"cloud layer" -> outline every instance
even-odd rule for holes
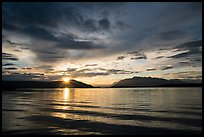
[[[172,71],[179,74],[182,68],[188,71],[201,71],[202,67],[202,3],[198,2],[148,3],[134,3],[130,2],[116,3],[94,3],[84,2],[86,3],[64,2],[49,3],[27,2],[19,3],[11,2],[7,3],[3,1],[2,8],[2,47],[3,51],[2,55],[4,74],[15,75],[9,71],[15,71],[22,77],[28,77],[27,71],[32,71],[32,73],[42,73],[45,75],[40,77],[50,79],[58,78],[63,75],[63,72],[70,68],[69,64],[75,65],[75,69],[72,73],[72,77],[88,77],[93,78],[97,76],[101,76],[120,79],[121,77],[115,75],[123,75],[123,77],[130,77],[136,75],[146,76],[163,75]],[[98,71],[96,68],[107,68],[102,72]],[[86,71],[82,71],[84,67],[91,70],[90,72]],[[39,68],[39,66],[50,66],[44,67]],[[32,68],[30,69],[21,69],[23,68]],[[187,76],[191,73],[185,73]]]

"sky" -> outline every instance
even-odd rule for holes
[[[41,81],[60,80],[65,77],[77,80],[96,86],[110,85],[122,79],[131,78],[135,76],[146,77],[152,77],[168,79],[179,79],[202,80],[202,2],[152,2],[110,2],[106,3],[96,2],[54,2],[20,3],[4,2],[2,5],[2,80],[39,80]]]

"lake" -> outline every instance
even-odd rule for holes
[[[70,135],[111,135],[134,134],[196,134],[202,134],[202,88],[58,88],[54,89],[19,89],[2,92],[2,132],[5,134],[47,134]]]

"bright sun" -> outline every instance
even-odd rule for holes
[[[64,80],[63,81],[66,83],[67,83],[71,80],[70,79],[66,77],[62,79]]]

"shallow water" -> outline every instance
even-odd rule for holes
[[[48,134],[71,135],[88,135],[92,134],[96,135],[119,134],[202,134],[202,88],[91,88],[70,88],[72,89],[64,88],[58,88],[54,89],[19,89],[11,91],[2,91],[2,131],[6,134]]]

